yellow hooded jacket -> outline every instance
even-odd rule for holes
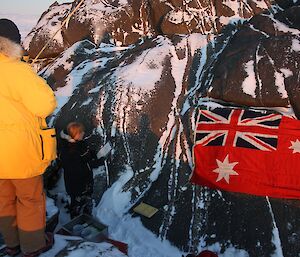
[[[42,142],[39,133],[39,123],[38,118],[45,118],[53,112],[57,103],[53,91],[47,84],[44,79],[40,78],[31,68],[29,65],[20,61],[22,50],[20,46],[3,37],[0,37],[0,179],[18,179],[34,177],[43,173],[50,162],[43,160]]]

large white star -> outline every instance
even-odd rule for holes
[[[295,142],[291,141],[291,146],[288,148],[291,149],[293,150],[293,153],[300,153],[300,141],[297,139]]]
[[[237,162],[229,163],[228,155],[227,155],[224,160],[223,162],[216,160],[217,162],[218,168],[214,170],[213,171],[213,172],[218,173],[218,177],[216,181],[217,182],[224,178],[227,183],[229,184],[230,175],[240,175],[235,171],[233,170],[234,166],[239,163]]]

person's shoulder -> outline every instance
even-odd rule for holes
[[[23,61],[19,60],[12,60],[13,64],[16,68],[31,72],[33,72],[33,70],[30,64],[27,63]]]
[[[32,73],[33,71],[32,67],[27,63],[20,60],[12,59],[10,59],[6,62],[7,68],[9,67],[14,70],[15,74],[26,73]]]
[[[88,141],[82,140],[78,141],[76,141],[77,146],[82,150],[85,151],[89,148],[87,142]]]
[[[83,139],[79,141],[78,142],[82,145],[88,146],[88,140],[87,139]]]

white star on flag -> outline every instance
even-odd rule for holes
[[[297,139],[295,142],[291,141],[291,146],[288,148],[291,149],[293,150],[293,153],[300,153],[300,141]]]
[[[230,175],[240,175],[235,171],[233,170],[234,166],[239,163],[237,162],[229,163],[229,156],[227,155],[224,160],[223,162],[222,162],[217,159],[216,159],[218,167],[217,169],[213,170],[213,172],[218,173],[218,177],[216,181],[217,182],[224,178],[227,183],[229,184]]]

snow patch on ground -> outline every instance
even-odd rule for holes
[[[129,214],[124,215],[129,209],[130,194],[121,190],[124,184],[134,175],[129,167],[123,174],[120,179],[111,186],[104,194],[99,205],[97,207],[95,211],[96,217],[103,223],[109,226],[109,234],[113,239],[123,241],[129,245],[129,256],[132,257],[176,257],[181,257],[181,252],[170,244],[168,240],[162,241],[154,234],[145,228],[141,222],[139,217],[134,218]]]

